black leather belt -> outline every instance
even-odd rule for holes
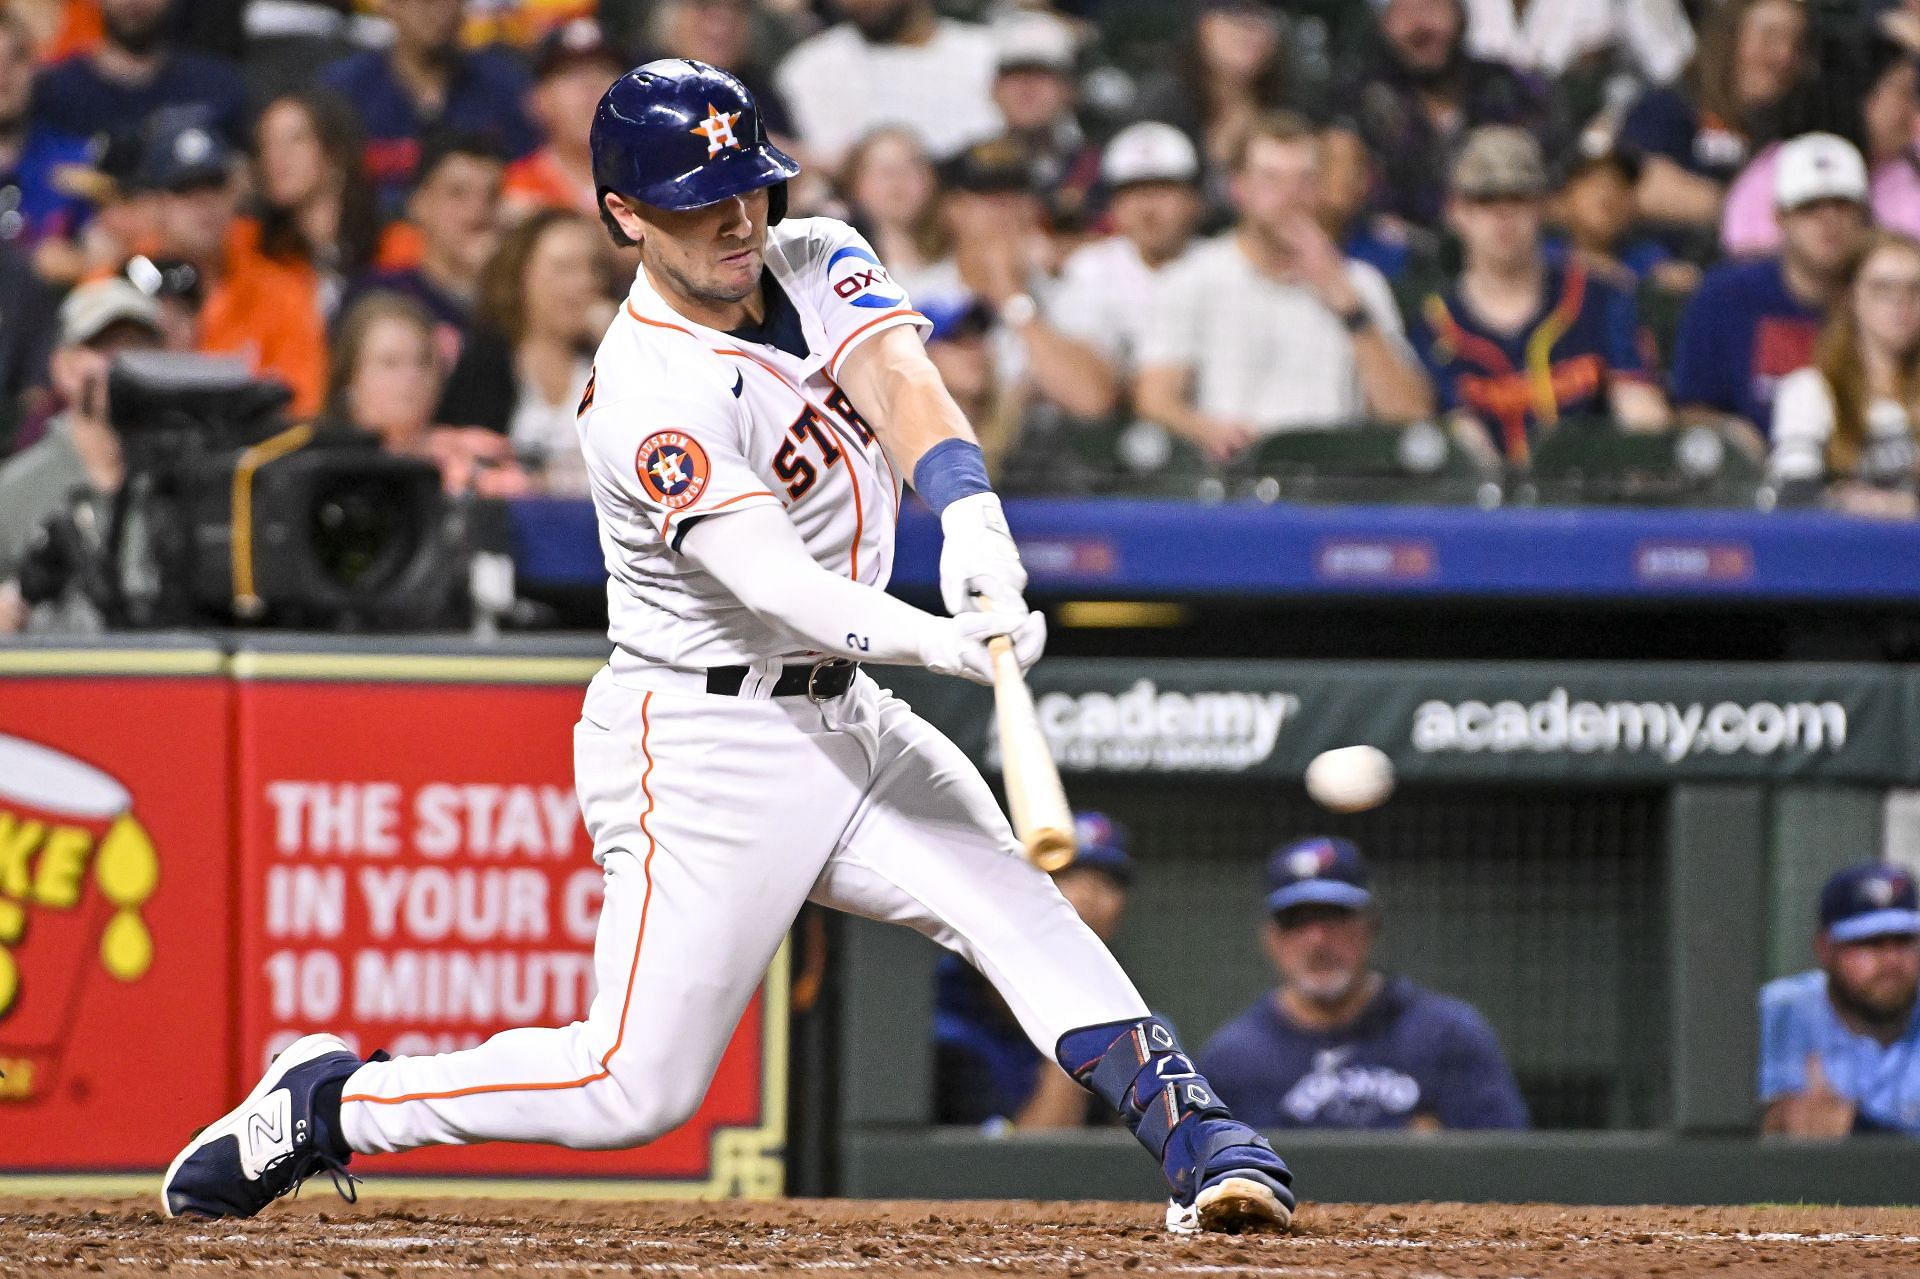
[[[806,696],[815,701],[823,701],[845,695],[859,670],[859,664],[840,658],[830,658],[814,663],[785,666],[772,686],[771,697]],[[742,665],[707,668],[707,693],[736,697],[752,672],[751,668]]]

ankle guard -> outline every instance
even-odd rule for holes
[[[1157,1016],[1138,1021],[1110,1023],[1069,1032],[1057,1044],[1056,1058],[1070,1076],[1114,1107],[1147,1151],[1163,1163],[1176,1129],[1194,1116],[1227,1118],[1229,1113],[1180,1047],[1171,1027]],[[1191,1152],[1181,1151],[1181,1164],[1192,1163]]]

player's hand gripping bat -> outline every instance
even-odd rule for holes
[[[996,715],[1004,784],[1012,825],[1030,861],[1043,871],[1054,872],[1070,864],[1076,853],[1073,819],[1050,747],[1041,729],[1032,697],[1009,638],[1002,636],[987,641],[993,664]],[[981,598],[982,609],[993,611],[992,601]]]

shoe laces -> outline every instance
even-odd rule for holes
[[[291,1150],[275,1159],[262,1169],[262,1180],[280,1171],[285,1165],[285,1173],[290,1179],[288,1186],[275,1194],[275,1199],[290,1193],[297,1199],[305,1182],[323,1172],[328,1174],[336,1193],[347,1203],[357,1203],[357,1189],[360,1179],[348,1171],[345,1161],[317,1148]]]

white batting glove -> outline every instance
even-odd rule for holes
[[[1010,637],[1016,659],[1023,673],[1031,668],[1040,657],[1045,646],[1046,630],[1044,615],[1037,613],[982,613],[975,611],[936,621],[937,625],[929,629],[923,643],[922,664],[937,674],[956,676],[984,685],[993,684],[993,664],[987,641],[1000,635]]]
[[[981,492],[952,502],[942,512],[943,545],[940,560],[941,595],[949,613],[956,616],[981,608],[979,597],[986,596],[994,609],[1019,616],[1028,612],[1023,594],[1028,578],[1009,530],[998,495]]]

